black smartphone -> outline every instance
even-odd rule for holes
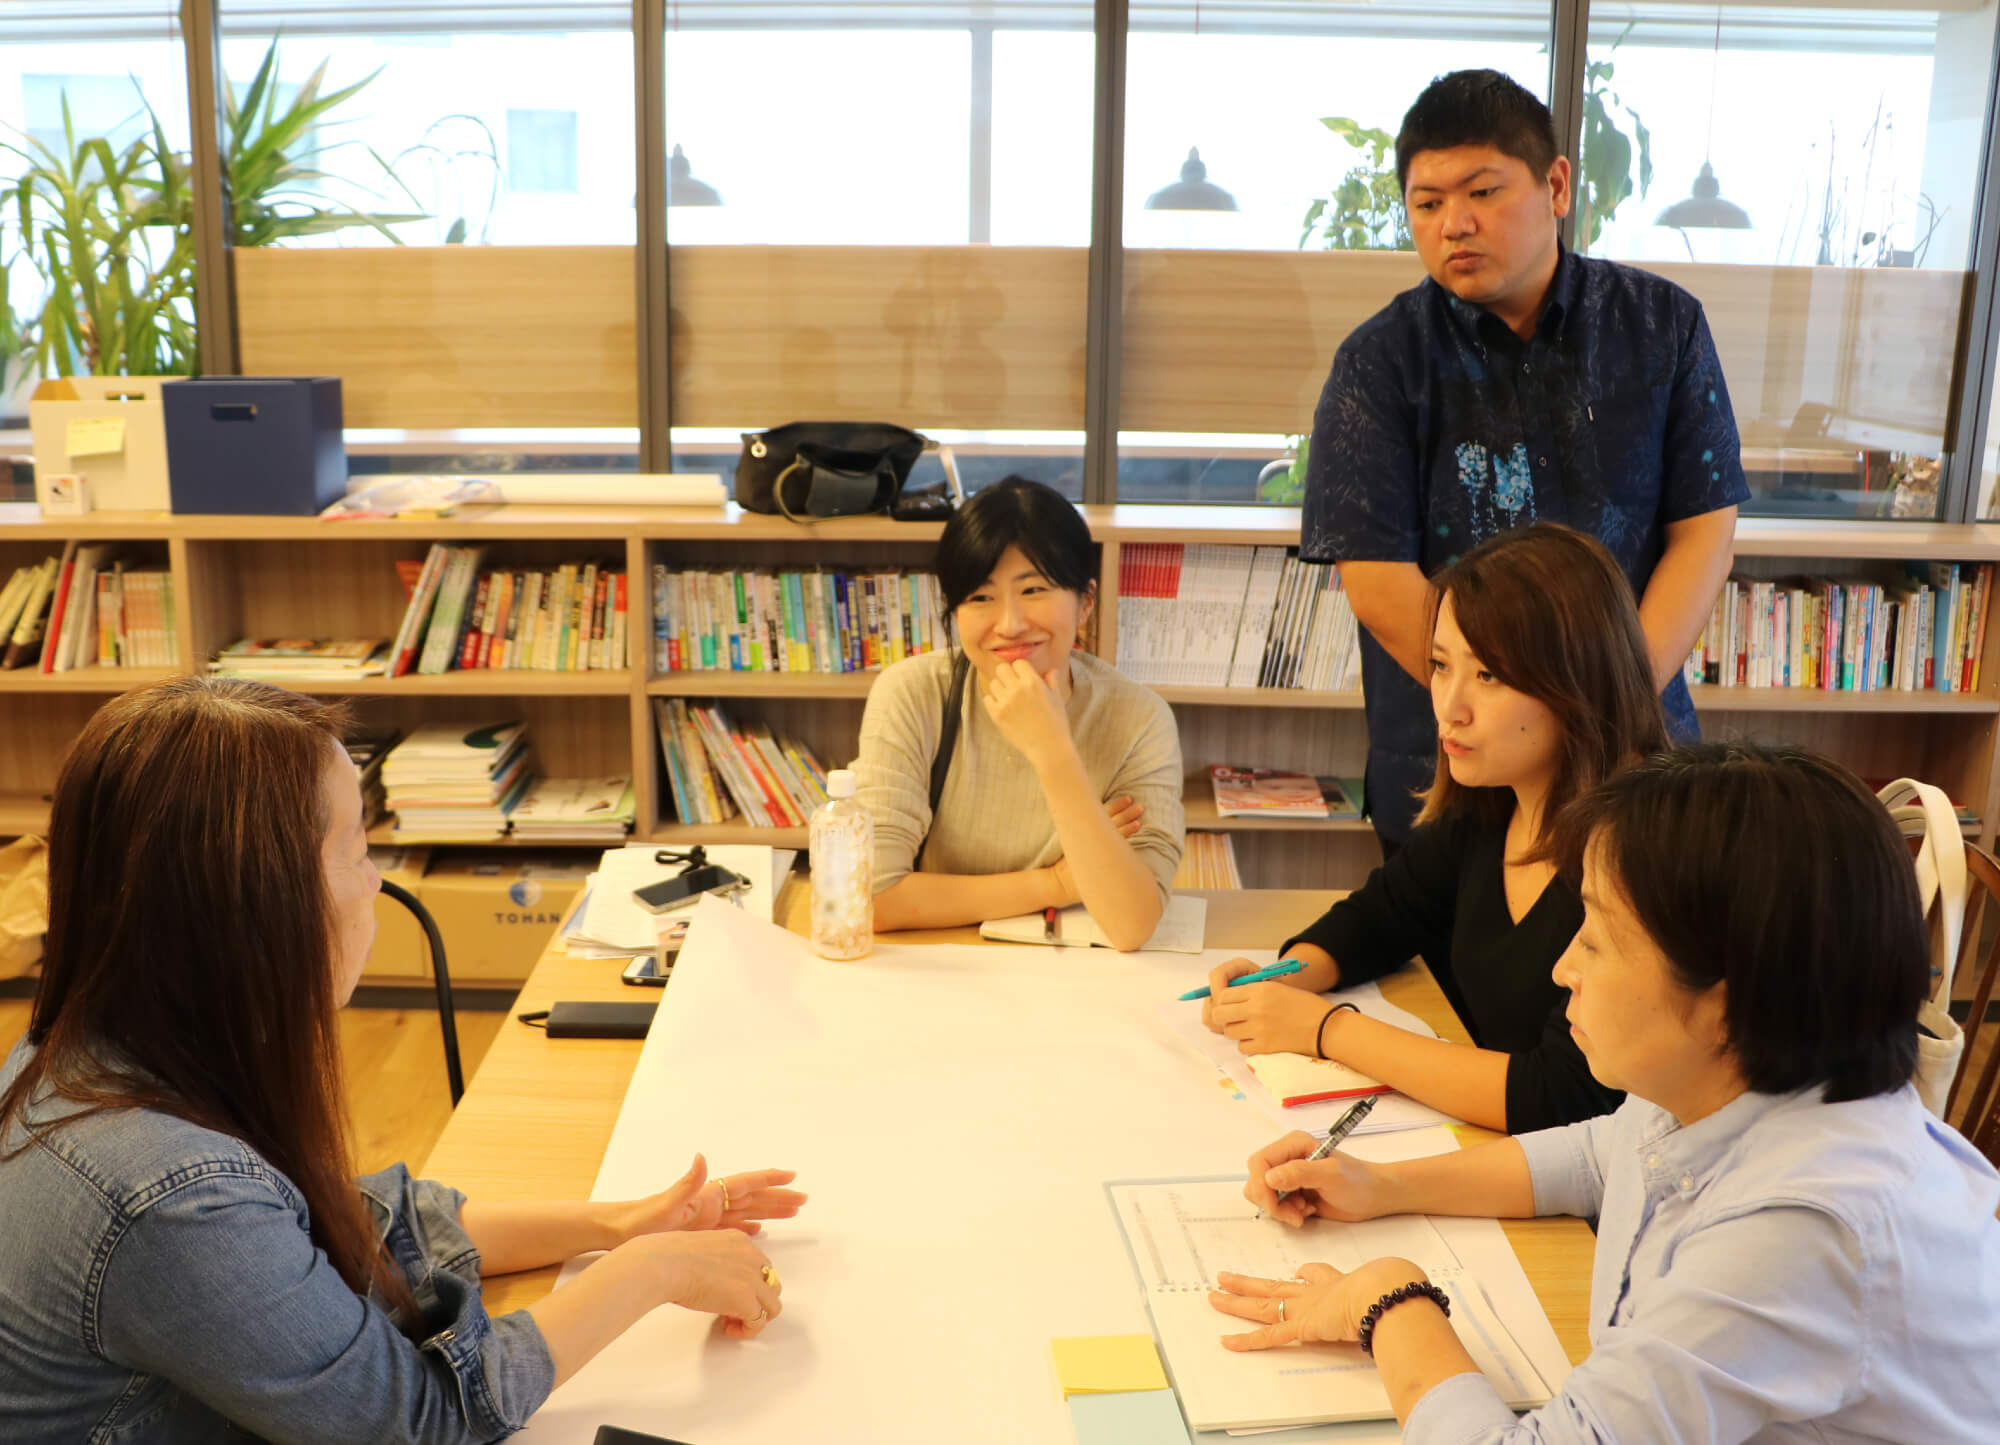
[[[689,870],[677,876],[634,890],[633,899],[649,912],[659,913],[701,893],[711,891],[727,893],[750,888],[750,879],[718,865],[704,865]]]
[[[678,1441],[613,1425],[602,1425],[596,1432],[592,1445],[683,1445]]]

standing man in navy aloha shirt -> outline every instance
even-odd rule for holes
[[[1556,223],[1571,207],[1570,162],[1558,153],[1548,108],[1508,77],[1485,70],[1457,72],[1432,82],[1405,116],[1395,149],[1412,235],[1430,277],[1355,330],[1339,348],[1315,415],[1300,547],[1308,560],[1335,561],[1359,622],[1369,741],[1368,807],[1386,852],[1401,844],[1418,810],[1413,793],[1434,781],[1437,741],[1429,692],[1428,578],[1485,537],[1539,520],[1564,523],[1602,539],[1632,582],[1672,734],[1684,742],[1700,735],[1680,670],[1732,565],[1736,507],[1748,497],[1730,402],[1701,305],[1681,288],[1643,271],[1576,255],[1559,246]]]

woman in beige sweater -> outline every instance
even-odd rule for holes
[[[1158,923],[1183,848],[1182,769],[1177,728],[1163,699],[1076,646],[1096,599],[1096,548],[1072,503],[1043,484],[1011,477],[982,490],[954,515],[940,539],[934,564],[957,649],[910,658],[885,670],[869,694],[854,771],[875,826],[875,917],[878,930],[953,926],[1082,902],[1116,948],[1140,948]]]

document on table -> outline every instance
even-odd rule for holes
[[[1287,1107],[1258,1077],[1232,1039],[1208,1029],[1202,1021],[1202,1002],[1173,1000],[1162,1002],[1158,1011],[1179,1038],[1236,1083],[1243,1094],[1283,1126],[1323,1135],[1351,1107],[1352,1099],[1332,1099]],[[1458,1122],[1449,1116],[1400,1094],[1381,1094],[1379,1104],[1356,1131],[1365,1134]],[[1388,1002],[1374,983],[1340,990],[1339,1001],[1354,1003],[1363,1014],[1430,1039],[1437,1035],[1415,1015]]]
[[[1080,904],[1058,910],[1055,939],[1048,938],[1043,914],[1034,913],[987,921],[979,925],[982,939],[1016,943],[1111,947],[1108,939],[1097,923]],[[1137,952],[1201,953],[1204,946],[1206,899],[1177,894],[1171,896],[1153,933]]]
[[[589,900],[574,933],[591,945],[610,950],[650,952],[657,947],[659,935],[682,916],[691,917],[697,897],[657,915],[633,901],[632,890],[676,876],[682,865],[656,862],[657,844],[644,844],[606,850],[591,881]],[[751,887],[738,901],[745,911],[765,922],[773,920],[776,896],[797,855],[795,850],[743,845],[706,847],[706,862],[728,868],[751,879]]]
[[[1228,1351],[1219,1340],[1237,1322],[1215,1310],[1207,1298],[1222,1271],[1286,1280],[1315,1260],[1346,1272],[1383,1255],[1413,1259],[1452,1299],[1451,1323],[1471,1357],[1513,1409],[1533,1408],[1549,1401],[1553,1387],[1516,1336],[1537,1325],[1547,1334],[1547,1321],[1511,1250],[1484,1251],[1481,1280],[1427,1216],[1402,1216],[1350,1224],[1316,1220],[1298,1231],[1263,1216],[1243,1197],[1241,1179],[1117,1182],[1106,1185],[1152,1315],[1167,1366],[1190,1425],[1197,1431],[1271,1429],[1331,1422],[1385,1419],[1394,1414],[1374,1363],[1352,1343],[1299,1345],[1254,1352]],[[1482,1224],[1498,1235],[1494,1221],[1453,1221]]]

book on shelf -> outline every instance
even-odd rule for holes
[[[1994,566],[1935,563],[1890,583],[1811,578],[1776,581],[1731,577],[1724,585],[1682,672],[1691,685],[1836,691],[1926,691],[1966,693],[1978,691]]]
[[[1215,765],[1209,770],[1217,814],[1222,817],[1255,817],[1311,819],[1349,819],[1361,816],[1360,780],[1283,771]]]
[[[117,544],[70,543],[62,555],[16,569],[0,595],[0,668],[32,668],[49,675],[87,667],[171,667],[179,665],[172,586],[165,568],[135,568],[116,556]]]
[[[11,597],[7,610],[12,619],[11,630],[0,634],[0,643],[4,643],[4,653],[0,653],[0,668],[15,669],[32,665],[39,660],[46,635],[52,594],[61,563],[60,557],[50,557],[37,565],[18,569],[10,588]]]
[[[1172,886],[1177,889],[1240,889],[1243,885],[1234,852],[1232,836],[1228,833],[1192,832],[1185,834],[1183,854]]]
[[[625,574],[609,564],[589,559],[548,568],[483,568],[484,548],[434,544],[421,565],[398,562],[398,572],[407,593],[407,606],[390,650],[390,676],[482,669],[557,671],[614,670],[625,666],[628,598]]]
[[[936,579],[929,573],[906,571],[861,572],[754,569],[746,571],[680,569],[657,563],[652,571],[654,671],[661,672],[704,671],[830,673],[868,672],[946,646]]]
[[[298,680],[323,681],[353,679],[381,675],[387,667],[387,641],[383,639],[245,639],[224,646],[207,666],[210,673],[275,682]]]
[[[1132,543],[1121,547],[1118,605],[1118,666],[1131,679],[1155,685],[1265,687],[1348,692],[1359,686],[1359,629],[1334,564],[1303,561],[1295,548],[1189,543]]]
[[[635,812],[635,793],[629,776],[582,778],[540,778],[531,784],[509,817],[512,834],[522,841],[619,843],[631,831]]]
[[[739,726],[716,704],[677,698],[655,698],[653,702],[662,751],[677,816],[682,823],[714,824],[740,814],[753,826],[802,827],[826,800],[826,770],[810,748],[795,738],[778,736],[762,722]]]

